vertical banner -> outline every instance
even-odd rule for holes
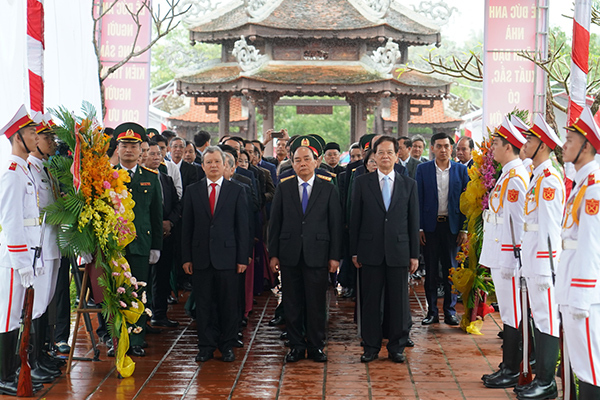
[[[571,63],[570,92],[568,115],[568,125],[570,125],[578,118],[586,104],[587,82],[587,76],[588,72],[591,13],[591,0],[576,0],[573,21],[573,27]]]
[[[150,50],[132,59],[114,72],[104,82],[104,94],[106,110],[104,117],[105,126],[113,128],[124,122],[134,122],[147,127],[148,117],[150,70]],[[151,39],[152,18],[148,9],[144,7],[144,3],[151,4],[151,0],[132,2],[119,0],[102,19],[101,29],[99,33],[100,53],[103,71],[121,61],[130,53],[137,34],[137,41],[134,48],[136,52],[149,44]],[[138,14],[141,27],[138,35],[138,28],[130,13]],[[105,0],[100,7],[108,8],[113,2]]]
[[[542,70],[529,61],[517,55],[520,50],[537,51],[542,57],[546,57],[547,35],[537,31],[547,29],[547,7],[543,7],[541,3],[547,4],[547,0],[486,0],[485,7],[484,55],[483,132],[485,137],[487,131],[486,127],[492,128],[501,124],[504,115],[516,108],[533,112],[545,112],[545,76]]]
[[[43,69],[44,61],[44,9],[42,0],[27,0],[27,50],[28,70],[30,110],[35,111],[43,112],[44,94]]]

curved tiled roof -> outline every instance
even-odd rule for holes
[[[415,125],[432,125],[456,122],[454,123],[461,123],[463,119],[450,116],[446,114],[444,105],[442,100],[433,100],[433,107],[431,108],[423,107],[421,115],[412,115],[407,123]],[[392,99],[390,107],[390,113],[389,117],[384,117],[384,120],[394,122],[398,122],[398,104],[396,99]],[[413,100],[411,104],[418,104],[420,100]]]
[[[217,106],[211,107],[212,112],[207,112],[205,105],[197,105],[191,98],[189,109],[183,114],[171,116],[168,119],[172,121],[179,121],[203,123],[217,123],[219,122],[217,110]],[[242,116],[242,99],[239,97],[232,97],[229,102],[230,112],[230,122],[235,122],[247,120],[247,116]],[[219,99],[215,98],[203,98],[202,100],[206,102],[212,102],[217,103]]]
[[[271,13],[261,19],[253,19],[247,13],[243,2],[225,12],[218,10],[206,16],[206,21],[189,28],[193,39],[200,41],[216,41],[238,37],[242,35],[256,35],[266,37],[296,37],[329,36],[341,38],[348,37],[370,37],[360,34],[361,30],[378,28],[378,36],[388,36],[398,39],[404,37],[408,41],[417,44],[428,44],[440,41],[440,29],[423,17],[399,4],[393,4],[382,19],[378,19],[364,13],[351,3],[365,0],[281,0]],[[410,38],[403,35],[408,34]]]

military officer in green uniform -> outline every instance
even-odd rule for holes
[[[134,223],[136,230],[136,239],[126,247],[126,257],[131,268],[132,275],[139,281],[148,282],[149,278],[149,265],[154,264],[159,260],[162,247],[162,195],[157,172],[137,164],[141,153],[141,143],[146,137],[145,128],[135,123],[124,123],[115,128],[114,132],[118,145],[119,164],[117,168],[126,169],[131,177],[131,182],[127,185],[135,202],[134,211],[135,216]],[[146,331],[146,314],[142,314],[136,325],[142,328],[142,332],[138,334],[130,333],[130,354],[137,356],[145,356],[143,347]]]

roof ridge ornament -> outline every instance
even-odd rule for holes
[[[373,53],[369,58],[374,62],[374,66],[377,71],[386,74],[390,74],[394,68],[401,56],[401,52],[398,44],[394,42],[392,38],[388,38],[385,46],[382,46],[373,51]]]
[[[414,11],[428,18],[438,24],[443,25],[447,24],[454,11],[458,11],[457,7],[450,7],[445,1],[441,0],[436,1],[430,0],[420,2],[418,7],[413,4],[412,7]]]
[[[242,71],[247,72],[253,71],[259,69],[268,59],[266,55],[260,55],[258,50],[255,46],[249,45],[246,41],[245,37],[242,35],[239,40],[234,43],[234,47],[232,54],[237,60],[239,66]]]
[[[373,14],[378,18],[384,18],[387,13],[390,7],[391,1],[392,0],[366,0],[369,8],[370,8]]]

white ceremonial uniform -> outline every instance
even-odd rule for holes
[[[27,161],[17,156],[9,155],[8,164],[2,167],[5,172],[0,178],[0,225],[3,229],[0,233],[0,333],[5,333],[18,329],[24,300],[25,290],[21,283],[21,278],[18,269],[32,268],[34,253],[32,248],[38,246],[41,233],[37,195],[37,191],[34,178],[29,170]],[[38,260],[39,265],[43,267],[43,260]]]
[[[600,278],[600,168],[594,160],[579,169],[575,176],[576,187],[572,190],[567,202],[561,235],[563,252],[560,257],[556,283],[556,300],[560,309],[571,366],[578,379],[596,386],[600,386],[600,310],[600,287],[597,282]],[[579,314],[586,311],[590,314],[585,318],[576,318],[574,314]]]
[[[484,223],[484,234],[480,264],[490,268],[503,323],[517,329],[521,313],[520,309],[518,276],[517,272],[518,262],[514,256],[510,224],[510,217],[513,221],[516,244],[520,247],[523,230],[523,211],[529,175],[523,165],[521,160],[517,158],[503,166],[501,175],[494,188],[490,193],[488,210],[484,211],[483,217]],[[501,269],[512,270],[512,278],[508,279],[502,277]]]
[[[57,243],[58,226],[46,224],[42,249],[41,257],[44,261],[44,273],[36,275],[34,283],[35,293],[34,298],[33,319],[40,317],[46,310],[53,297],[56,288],[58,272],[60,265],[60,252]],[[30,155],[28,159],[30,166],[30,170],[35,180],[38,193],[40,211],[54,202],[59,194],[58,182],[52,178],[44,168],[43,161]]]
[[[561,248],[560,236],[565,198],[565,189],[562,178],[553,166],[551,160],[546,160],[534,169],[525,200],[524,230],[521,253],[523,266],[522,275],[526,278],[529,298],[532,312],[536,328],[541,332],[555,337],[559,336],[558,310],[555,301],[550,262],[550,256],[554,261],[554,266],[557,267]],[[549,256],[548,241],[549,236],[551,241],[553,254]]]

